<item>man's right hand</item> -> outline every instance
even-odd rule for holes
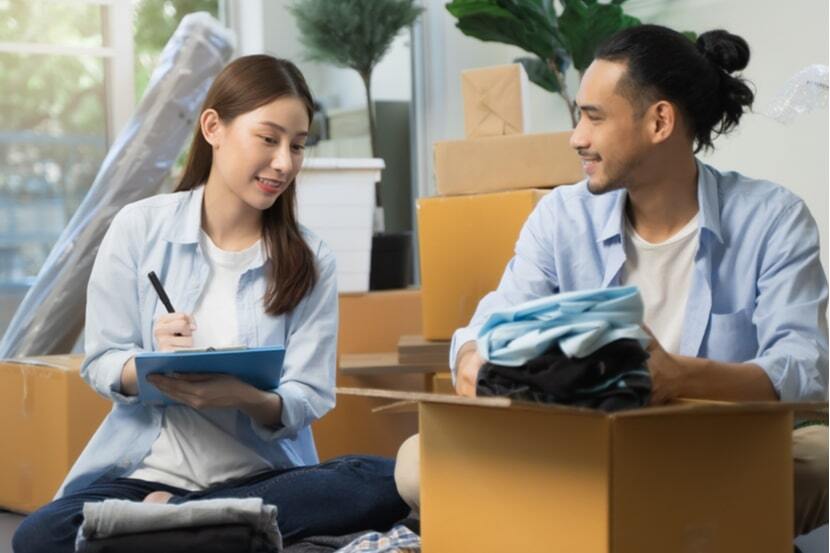
[[[462,346],[457,356],[456,391],[460,396],[476,397],[477,380],[478,374],[484,363],[484,359],[479,354],[477,350],[475,341],[469,341]]]

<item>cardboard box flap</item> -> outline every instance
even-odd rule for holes
[[[608,415],[614,418],[634,418],[658,416],[673,414],[705,413],[710,414],[753,414],[783,412],[813,412],[823,404],[808,402],[803,403],[795,402],[779,402],[773,401],[763,402],[730,402],[682,399],[670,405],[658,406],[651,406],[644,408],[621,411]],[[828,406],[824,405],[825,413]]]
[[[682,400],[670,405],[648,407],[608,413],[593,409],[565,405],[547,404],[519,401],[504,397],[478,397],[474,398],[434,393],[397,391],[365,388],[356,388],[336,387],[337,394],[381,398],[400,401],[447,404],[546,411],[608,418],[613,419],[649,417],[677,414],[750,414],[784,412],[809,413],[827,416],[827,404],[819,402],[746,402],[734,403],[718,401],[696,400]]]
[[[481,407],[511,408],[524,410],[557,411],[589,416],[602,417],[607,415],[599,411],[585,408],[551,404],[543,404],[513,400],[505,397],[479,397],[473,398],[455,395],[421,392],[396,391],[365,388],[355,388],[337,387],[335,391],[339,394],[381,398],[400,401],[463,405]]]

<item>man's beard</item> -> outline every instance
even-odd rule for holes
[[[593,186],[589,176],[587,188],[589,192],[594,195],[601,195],[610,192],[626,188],[631,182],[631,176],[636,169],[640,164],[641,158],[637,157],[630,160],[617,170],[613,167],[604,167],[603,173],[606,175],[604,183],[598,183]]]

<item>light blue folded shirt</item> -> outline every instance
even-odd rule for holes
[[[556,342],[564,354],[570,357],[585,357],[607,344],[620,339],[637,339],[644,349],[651,339],[641,327],[644,309],[639,290],[634,286],[628,286],[557,294],[529,301],[512,308],[493,312],[486,320],[477,337],[477,348],[484,359],[491,363],[506,366],[520,366],[543,354]]]

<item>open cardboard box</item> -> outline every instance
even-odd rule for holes
[[[827,404],[748,403],[742,404],[696,401],[611,413],[564,406],[531,404],[503,398],[465,398],[447,395],[351,389],[340,392],[419,404],[422,544],[424,553],[452,551],[498,552],[631,553],[741,552],[766,553],[793,551],[793,469],[791,437],[794,411],[806,410],[827,417]]]

